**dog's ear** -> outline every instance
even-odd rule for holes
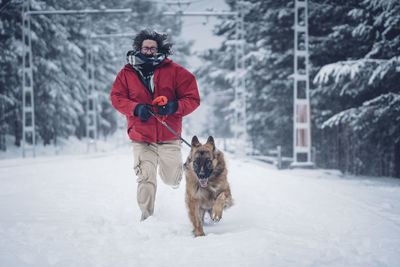
[[[197,137],[198,136],[193,136],[191,143],[192,147],[197,147],[201,146],[201,145]]]
[[[211,145],[212,147],[213,152],[215,149],[215,145],[214,138],[211,136],[209,136],[207,140],[207,144]]]

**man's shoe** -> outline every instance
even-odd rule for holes
[[[144,221],[145,220],[152,215],[147,212],[142,212],[141,219],[140,221]]]

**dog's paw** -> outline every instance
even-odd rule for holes
[[[212,218],[214,222],[219,222],[221,220],[222,216],[222,210],[213,210],[212,214]]]
[[[194,232],[195,237],[204,236],[205,236],[205,233],[202,231],[204,230],[196,229],[192,232]]]

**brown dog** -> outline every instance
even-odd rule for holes
[[[204,214],[207,210],[213,220],[217,222],[222,218],[222,210],[233,205],[233,202],[229,185],[227,178],[227,171],[223,153],[216,149],[213,137],[209,137],[206,144],[202,145],[196,136],[194,136],[191,143],[192,147],[189,155],[185,163],[186,189],[186,202],[190,219],[194,228],[193,232],[196,237],[205,235],[203,231]]]

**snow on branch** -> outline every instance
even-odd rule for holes
[[[376,82],[377,79],[382,80],[388,73],[392,71],[395,72],[399,72],[400,62],[400,56],[396,57],[394,57],[389,60],[386,60],[377,66],[370,77],[368,84],[372,84]]]
[[[361,3],[364,5],[366,5],[373,10],[377,10],[382,9],[386,11],[389,11],[395,7],[398,2],[397,0],[365,0]]]
[[[381,121],[390,121],[392,125],[395,125],[396,129],[399,128],[400,116],[400,94],[391,92],[381,95],[368,101],[364,102],[362,106],[356,108],[352,108],[348,109],[336,114],[323,123],[321,126],[322,129],[334,127],[340,125],[346,124],[356,131],[359,130],[363,131],[366,127],[370,127],[371,124],[375,124]],[[384,124],[389,126],[390,124]]]
[[[350,108],[352,109],[345,110],[341,112],[336,114],[323,123],[321,126],[322,129],[327,128],[329,128],[341,125],[342,124],[346,124],[354,120],[354,118],[355,120],[358,113],[358,109],[356,108]]]
[[[347,78],[353,79],[357,76],[361,76],[367,69],[374,68],[388,61],[389,60],[373,59],[359,59],[361,60],[342,61],[326,65],[322,67],[315,77],[313,81],[316,84],[326,84],[333,79],[333,82],[337,84]]]
[[[363,103],[363,107],[368,107],[381,108],[379,107],[388,108],[392,108],[397,111],[400,112],[400,94],[389,92],[389,93],[382,95],[370,100]]]
[[[220,77],[224,75],[225,75],[226,71],[221,69],[216,69],[218,70],[215,70],[209,73],[209,77],[213,79],[218,78],[216,77]]]

